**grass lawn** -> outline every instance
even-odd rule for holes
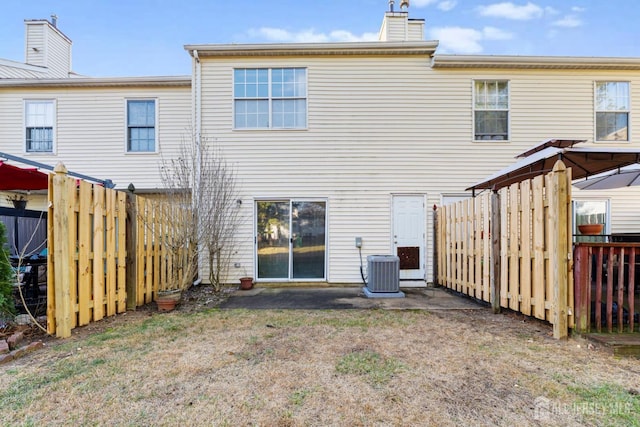
[[[420,311],[349,310],[333,311],[255,311],[210,309],[206,311],[160,314],[147,311],[124,314],[88,333],[80,328],[71,339],[49,341],[45,349],[0,367],[0,425],[127,425],[307,426],[540,425],[640,425],[640,360],[614,358],[580,340],[553,341],[549,325],[515,315],[494,315],[488,310],[428,312]]]

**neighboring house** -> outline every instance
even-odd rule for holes
[[[112,179],[118,188],[126,188],[130,182],[140,189],[154,189],[160,186],[159,163],[161,157],[174,155],[184,138],[191,139],[191,76],[94,78],[78,76],[71,69],[71,42],[54,24],[44,20],[27,20],[26,25],[26,64],[0,59],[0,151],[53,166],[61,160],[68,169],[103,179]]]
[[[184,46],[194,61],[192,78],[86,79],[57,79],[48,83],[29,79],[0,81],[0,149],[51,163],[59,160],[81,173],[90,161],[91,174],[112,179],[123,189],[131,181],[138,187],[152,189],[158,182],[152,171],[161,156],[172,156],[174,144],[188,126],[219,146],[228,160],[237,166],[240,203],[245,219],[238,234],[240,244],[229,279],[252,273],[258,281],[353,283],[360,282],[360,255],[355,238],[362,238],[362,255],[400,253],[405,261],[400,278],[431,281],[433,206],[467,196],[465,188],[515,161],[515,155],[547,138],[583,139],[597,145],[639,147],[633,128],[640,118],[640,59],[437,55],[437,41],[424,41],[424,21],[409,19],[407,12],[386,12],[378,42],[343,43],[194,45]],[[610,232],[639,231],[639,191],[575,192],[577,211],[602,210]],[[157,134],[151,154],[128,153],[126,111],[128,100],[156,100]],[[30,152],[27,125],[32,100],[53,101],[56,127],[50,153]],[[136,147],[149,147],[143,137]]]

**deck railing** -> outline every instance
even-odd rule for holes
[[[637,311],[640,307],[639,297],[640,285],[640,243],[575,243],[574,248],[574,271],[576,323],[576,332],[585,333],[593,331],[602,332],[603,328],[608,332],[631,332],[640,330],[639,318]]]

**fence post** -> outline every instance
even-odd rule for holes
[[[439,255],[438,248],[438,212],[437,207],[434,203],[433,208],[433,261],[432,259],[433,265],[433,284],[435,287],[438,283],[438,260]]]
[[[587,246],[576,245],[574,252],[574,270],[575,300],[574,304],[575,308],[576,328],[577,332],[584,333],[588,332],[589,328],[588,315],[589,306],[587,286],[590,286],[590,272],[588,258],[590,257],[589,250]]]
[[[491,251],[490,294],[490,300],[494,314],[500,313],[500,307],[501,257],[501,217],[500,213],[501,209],[500,196],[497,191],[493,191],[491,195],[491,222],[490,226],[491,244],[492,244]]]
[[[134,193],[135,187],[131,183],[128,188],[127,196],[126,233],[126,306],[127,310],[136,310],[137,306],[137,256],[136,252],[137,246],[137,216],[136,197]]]
[[[72,312],[70,270],[73,260],[74,251],[72,251],[69,238],[71,232],[70,225],[70,211],[69,206],[72,196],[69,192],[70,186],[67,185],[67,168],[59,161],[54,170],[53,184],[54,188],[53,195],[53,235],[55,239],[54,254],[55,270],[54,270],[55,304],[56,335],[61,338],[71,337],[71,320]]]
[[[568,194],[567,169],[562,161],[558,160],[555,164],[550,176],[551,187],[549,193],[549,213],[551,229],[551,233],[556,236],[554,247],[550,247],[549,256],[554,258],[552,275],[553,297],[552,309],[553,327],[553,335],[555,339],[568,338],[568,287],[569,281],[568,274],[569,260],[568,233],[567,229],[569,219],[567,201]]]

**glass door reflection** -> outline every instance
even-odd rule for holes
[[[257,270],[258,278],[263,279],[288,279],[289,275],[290,220],[290,201],[262,201],[257,203]]]

